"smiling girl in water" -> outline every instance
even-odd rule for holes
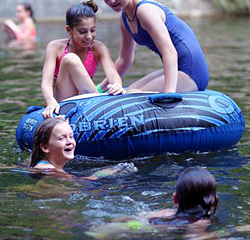
[[[95,40],[96,34],[96,18],[95,14],[98,9],[97,5],[92,0],[70,7],[66,13],[66,30],[69,36],[69,39],[62,39],[51,41],[47,47],[43,71],[42,83],[41,87],[43,96],[47,106],[43,114],[44,118],[53,117],[53,112],[58,113],[60,108],[58,102],[66,98],[71,97],[80,93],[98,93],[98,90],[92,80],[97,68],[98,63],[100,63],[108,81],[109,94],[117,94],[124,93],[120,76],[117,72],[114,64],[111,58],[109,51],[105,45],[99,41]]]
[[[66,173],[63,169],[66,163],[70,161],[74,158],[74,152],[76,145],[73,135],[73,131],[68,122],[62,119],[50,118],[42,122],[37,129],[34,137],[33,152],[31,159],[30,167],[44,170],[48,170],[48,172],[63,178],[72,178],[73,176]],[[88,177],[82,177],[90,180],[95,180],[106,177],[127,175],[128,174],[136,172],[137,170],[133,163],[121,163],[111,167],[105,168],[99,171]]]

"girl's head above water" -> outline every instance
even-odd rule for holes
[[[96,19],[96,15],[94,14],[98,11],[98,7],[93,0],[89,0],[80,4],[74,5],[67,10],[66,15],[66,25],[67,25],[71,28],[73,28],[77,26],[82,20],[84,18],[92,18]]]
[[[37,129],[34,137],[33,150],[33,154],[32,154],[30,167],[34,167],[40,160],[45,160],[49,162],[56,167],[61,168],[69,161],[74,158],[74,152],[76,143],[73,136],[73,132],[70,126],[67,121],[60,119],[51,118],[47,119],[40,124]]]
[[[85,49],[90,48],[93,44],[96,37],[96,18],[95,13],[98,9],[97,5],[92,1],[86,1],[88,2],[84,2],[81,4],[75,5],[71,7],[67,10],[66,17],[66,30],[68,34],[70,37],[70,41],[73,47],[74,48],[79,50],[80,49]]]
[[[21,3],[17,5],[16,10],[16,17],[17,17],[19,21],[23,21],[27,18],[29,17],[33,19],[34,21],[34,12],[30,4],[28,3]]]
[[[218,200],[218,196],[216,194],[216,189],[217,185],[215,180],[213,176],[206,170],[202,168],[194,167],[190,167],[182,173],[177,181],[176,187],[176,191],[174,194],[174,198],[175,202],[178,206],[177,215],[190,215],[198,217],[209,217],[215,213]]]

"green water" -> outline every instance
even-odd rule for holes
[[[205,239],[250,239],[250,163],[249,159],[250,153],[249,115],[250,105],[249,101],[250,89],[250,50],[249,46],[250,32],[250,19],[224,19],[216,20],[187,20],[196,32],[208,59],[211,75],[209,88],[229,94],[241,107],[246,120],[246,131],[238,146],[220,151],[200,154],[164,155],[135,160],[139,172],[126,178],[92,182],[80,180],[74,182],[52,179],[37,179],[29,177],[26,173],[15,172],[11,170],[21,164],[27,164],[29,153],[21,153],[15,140],[15,129],[21,116],[25,113],[26,108],[31,105],[42,105],[40,86],[44,53],[47,42],[60,37],[66,37],[63,24],[39,24],[40,41],[36,45],[34,51],[23,51],[7,48],[3,34],[0,35],[0,175],[0,239],[94,239],[84,233],[95,225],[109,223],[113,218],[135,215],[141,212],[154,210],[172,206],[172,198],[175,182],[182,170],[189,166],[203,166],[213,173],[218,183],[218,192],[220,199],[217,217],[204,231],[192,230],[195,232],[182,228],[153,228],[147,227],[139,229],[137,225],[124,230],[124,226],[112,224],[98,229],[99,235],[107,239],[194,239],[202,236]],[[136,61],[126,76],[125,85],[160,67],[160,61],[154,54],[143,48],[137,48]],[[117,22],[98,22],[98,38],[104,42],[110,47],[113,57],[117,58],[120,38]],[[84,175],[88,169],[101,167],[112,163],[108,162],[102,163],[85,158],[85,161],[71,163],[65,170],[80,175]],[[94,81],[99,82],[103,78],[103,74],[99,70]]]

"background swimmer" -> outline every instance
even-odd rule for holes
[[[5,32],[7,35],[8,40],[15,39],[19,41],[35,41],[37,35],[34,17],[34,12],[30,4],[26,3],[21,3],[17,5],[16,10],[16,17],[19,23],[17,26],[13,21],[9,19],[4,22],[4,28]]]

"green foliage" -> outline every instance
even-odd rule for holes
[[[250,14],[250,1],[248,0],[213,0],[213,3],[219,8],[220,8],[227,13],[232,14],[239,16],[249,16]]]

